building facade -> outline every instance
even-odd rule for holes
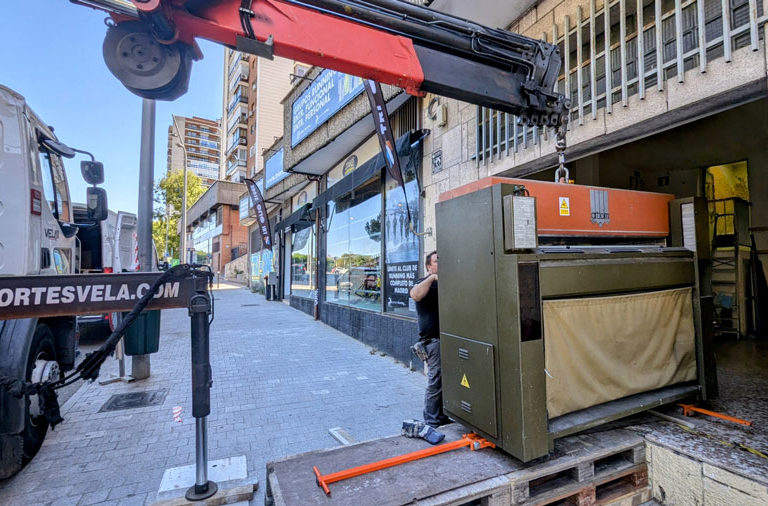
[[[187,169],[199,176],[205,186],[211,186],[219,177],[220,153],[220,133],[219,122],[198,117],[187,117],[172,115],[172,123],[168,129],[167,172],[183,169],[186,162]]]
[[[256,58],[227,48],[225,52],[224,63],[224,84],[221,141],[223,152],[219,177],[223,180],[241,182],[246,176],[247,148],[247,132],[249,92],[249,83],[252,75],[249,60]]]
[[[226,265],[230,262],[247,254],[248,248],[248,232],[247,227],[242,226],[239,221],[239,199],[243,191],[244,184],[225,181],[215,181],[187,212],[187,220],[189,232],[189,247],[195,251],[192,260],[197,262],[210,265],[214,272],[223,273]]]
[[[277,297],[339,329],[373,345],[405,362],[410,360],[409,346],[415,333],[415,309],[407,294],[409,286],[417,274],[421,253],[418,231],[421,208],[418,179],[422,160],[419,101],[396,88],[385,86],[384,91],[407,183],[404,191],[386,173],[361,79],[320,68],[312,68],[303,79],[298,79],[283,101],[284,133],[264,153],[264,168],[257,181],[269,205],[274,242],[272,250],[261,248],[261,237],[255,238],[256,248],[252,249],[252,279],[257,287],[263,286],[264,276],[269,274]],[[252,221],[247,209],[248,199],[243,199],[240,215]],[[410,211],[415,228],[409,228],[407,216]]]
[[[761,2],[735,0],[728,3],[705,1],[553,0],[521,2],[509,7],[497,2],[468,3],[436,0],[430,7],[465,17],[482,16],[523,35],[556,43],[564,56],[558,88],[572,100],[566,156],[572,183],[668,193],[678,198],[705,197],[709,207],[712,256],[735,256],[739,274],[712,275],[720,333],[753,334],[758,306],[748,284],[754,273],[768,274],[768,205],[757,197],[766,191],[765,154],[768,101],[765,15]],[[406,176],[405,190],[387,176],[374,133],[369,106],[354,78],[315,67],[284,99],[284,136],[270,147],[264,163],[263,194],[272,204],[274,249],[252,255],[261,273],[272,272],[278,298],[408,364],[415,360],[407,349],[417,339],[413,308],[406,291],[423,272],[423,254],[436,248],[435,205],[442,193],[491,175],[552,181],[557,161],[552,131],[518,125],[515,116],[434,95],[416,98],[384,86]],[[735,234],[739,230],[737,246],[717,252],[718,240]]]
[[[759,309],[751,276],[768,275],[768,206],[760,197],[767,189],[765,144],[767,135],[766,16],[762,2],[737,1],[723,2],[706,1],[556,0],[531,3],[530,8],[508,26],[511,31],[558,44],[564,61],[557,89],[572,100],[566,152],[571,181],[581,184],[669,193],[678,198],[698,196],[706,199],[709,207],[716,320],[721,333],[744,335],[755,333]],[[442,193],[473,180],[492,175],[553,180],[556,157],[552,132],[520,126],[512,115],[429,95],[425,98],[424,125],[434,133],[425,140],[424,179],[426,226],[434,226],[434,204]],[[426,238],[425,248],[434,247],[434,238]],[[724,240],[735,241],[737,245],[724,246]]]

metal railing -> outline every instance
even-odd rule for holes
[[[667,80],[673,78],[682,84],[686,71],[697,67],[700,73],[706,72],[710,61],[721,58],[730,63],[734,50],[749,46],[754,51],[759,50],[759,42],[763,37],[762,27],[768,20],[762,0],[608,0],[598,12],[595,0],[590,0],[588,14],[580,7],[575,21],[565,14],[561,24],[554,23],[550,33],[542,33],[542,40],[555,40],[563,56],[563,66],[557,86],[558,91],[569,96],[572,102],[569,131],[584,124],[585,117],[596,119],[599,108],[611,113],[614,105],[629,106],[629,96],[638,95],[642,100],[649,89],[663,90]],[[475,161],[487,163],[539,144],[548,134],[544,129],[520,125],[514,115],[478,106],[477,112]],[[608,58],[610,72],[606,72],[606,54]]]

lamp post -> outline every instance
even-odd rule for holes
[[[184,146],[183,139],[176,120],[175,115],[173,118],[173,125],[180,143],[178,145],[182,150],[184,162],[183,171],[183,185],[181,211],[181,223],[180,250],[179,257],[180,263],[188,263],[187,254],[187,217],[186,213],[187,207],[187,168],[188,162],[186,150]]]

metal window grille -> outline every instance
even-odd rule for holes
[[[563,56],[563,66],[556,90],[570,96],[572,103],[570,129],[577,128],[603,108],[610,113],[615,105],[628,106],[628,97],[638,94],[643,99],[647,90],[654,87],[662,91],[666,80],[674,78],[683,83],[685,71],[696,68],[703,72],[707,71],[707,62],[722,57],[729,63],[733,51],[746,46],[756,51],[763,36],[763,26],[768,19],[764,11],[763,0],[612,0],[598,10],[592,0],[588,9],[579,11],[575,19],[565,16],[542,38],[555,41]],[[537,145],[544,134],[540,129],[520,125],[515,116],[479,106],[477,112],[475,161],[485,163]],[[606,61],[610,70],[606,73]]]

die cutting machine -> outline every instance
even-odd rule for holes
[[[710,350],[711,297],[701,291],[709,275],[706,203],[697,198],[675,200],[673,195],[528,180],[490,177],[442,194],[436,208],[437,246],[441,257],[439,297],[444,408],[448,415],[473,429],[512,455],[526,462],[551,452],[554,439],[687,397],[705,398],[715,394],[716,382]]]

